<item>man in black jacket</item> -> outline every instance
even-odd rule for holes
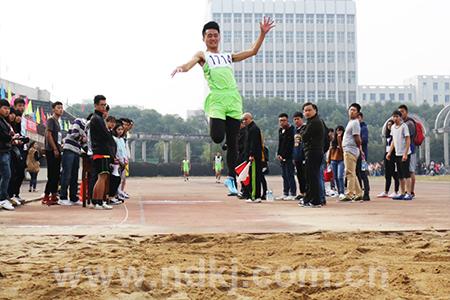
[[[246,200],[246,202],[253,203],[261,203],[261,190],[262,168],[263,153],[262,138],[261,132],[259,128],[253,120],[253,116],[249,113],[245,113],[242,119],[247,129],[247,139],[245,148],[246,150],[248,160],[252,162],[252,165],[250,169],[250,198]]]
[[[98,177],[93,190],[92,201],[95,209],[112,209],[112,207],[103,201],[105,195],[110,172],[110,164],[113,157],[113,153],[111,153],[112,145],[114,142],[111,132],[107,129],[105,119],[104,120],[106,109],[106,98],[102,95],[97,95],[94,99],[94,106],[95,110],[90,122],[90,135],[93,154],[93,162],[94,172]]]
[[[4,209],[10,210],[14,210],[14,207],[8,199],[8,185],[10,180],[11,174],[10,166],[11,156],[10,152],[11,150],[11,143],[13,135],[12,129],[9,124],[7,120],[9,114],[10,108],[10,103],[6,100],[2,99],[0,102],[0,207]]]
[[[303,114],[307,120],[306,126],[304,126],[301,134],[304,145],[306,178],[307,183],[306,188],[306,194],[302,202],[298,205],[305,207],[321,207],[320,190],[320,167],[323,159],[324,137],[324,125],[318,114],[318,107],[313,103],[308,102],[303,105]]]
[[[294,145],[294,128],[289,124],[288,117],[287,113],[283,113],[279,115],[279,123],[280,127],[279,132],[279,142],[278,146],[277,157],[280,162],[282,170],[283,184],[283,196],[277,198],[277,200],[295,200],[296,194],[296,185],[294,177],[293,151]]]

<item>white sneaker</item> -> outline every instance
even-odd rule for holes
[[[127,192],[123,191],[124,196],[126,199],[130,198],[130,196]],[[189,180],[189,178],[186,179]]]
[[[0,207],[1,207],[6,210],[13,211],[15,210],[14,206],[7,200],[2,200],[4,201],[0,201]]]
[[[110,202],[112,206],[113,205],[117,205],[122,204],[122,201],[117,198],[112,198]]]
[[[108,210],[112,210],[113,208],[113,207],[109,205],[105,202],[104,201],[102,205],[103,209]]]
[[[259,199],[251,200],[253,199],[248,199],[244,202],[249,203],[261,203],[261,199],[257,198]]]
[[[10,203],[14,206],[19,206],[21,205],[21,201],[19,199],[21,198],[16,197],[12,197],[10,201]]]
[[[277,197],[276,196],[275,200],[285,200],[288,196],[289,195],[285,195]]]
[[[103,206],[98,204],[95,204],[93,207],[93,209],[98,210],[104,210]]]
[[[394,192],[388,195],[390,196],[387,197],[391,198],[396,197],[400,195],[399,193]]]
[[[382,192],[378,194],[377,197],[380,198],[384,198],[388,197],[388,194],[386,192]]]
[[[72,206],[82,206],[83,204],[84,203],[80,200],[79,200],[75,202],[70,201]]]
[[[296,200],[296,196],[288,196],[286,197],[282,200],[288,201],[292,201]]]
[[[72,202],[70,200],[66,199],[59,199],[57,203],[58,205],[65,206],[72,206]]]
[[[344,194],[340,194],[339,196],[339,200],[341,200],[341,201],[346,198],[346,195]]]

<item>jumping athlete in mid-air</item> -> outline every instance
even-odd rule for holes
[[[187,72],[198,63],[203,69],[204,75],[210,88],[210,92],[206,99],[204,106],[204,110],[210,119],[210,134],[213,141],[219,145],[226,137],[227,151],[226,161],[228,169],[228,177],[224,182],[230,191],[230,195],[237,195],[235,176],[235,168],[237,160],[237,141],[240,124],[240,119],[243,113],[242,102],[233,72],[232,63],[244,60],[257,54],[262,44],[267,33],[275,26],[274,21],[269,18],[264,17],[262,22],[260,22],[260,33],[255,43],[250,49],[236,53],[223,53],[219,51],[220,35],[220,30],[219,26],[216,22],[212,21],[205,24],[202,31],[203,39],[206,46],[206,51],[197,52],[191,60],[175,69],[172,73],[172,78],[176,73],[183,72]]]

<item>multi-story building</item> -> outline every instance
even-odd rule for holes
[[[387,102],[415,102],[416,96],[416,89],[414,85],[400,85],[390,86],[368,85],[360,85],[358,88],[358,94],[359,102],[366,104],[372,104],[379,103],[383,104]]]
[[[275,19],[277,25],[268,35],[257,56],[235,65],[235,75],[240,91],[244,97],[264,97],[271,98],[276,97],[298,102],[328,100],[346,104],[356,101],[357,83],[356,10],[354,0],[209,0],[210,17],[221,25],[221,49],[225,52],[236,52],[250,47],[260,33],[259,23],[265,15]]]

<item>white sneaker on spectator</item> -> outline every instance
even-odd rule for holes
[[[295,196],[289,195],[291,196],[287,196],[282,200],[288,201],[292,201],[296,200],[296,196]]]
[[[124,191],[123,193],[125,198],[127,199],[131,198],[130,197],[128,193]]]
[[[109,205],[105,202],[104,201],[102,205],[103,209],[108,210],[114,209],[113,208],[113,207]]]
[[[248,199],[244,202],[251,203],[261,203],[261,199],[259,198],[254,200],[250,199]]]
[[[288,196],[289,195],[285,195],[277,197],[276,196],[275,200],[285,200]]]
[[[15,209],[14,207],[9,200],[3,200],[1,201],[0,202],[0,207],[1,207],[6,210],[14,211]]]
[[[122,204],[122,201],[117,198],[112,198],[110,202],[112,206],[113,205],[117,205]]]
[[[399,196],[400,194],[395,192],[391,192],[393,193],[389,194],[389,198],[391,198]]]
[[[19,198],[15,197],[12,197],[10,201],[10,203],[14,206],[20,206],[21,204],[21,200],[20,202]]]
[[[92,208],[96,210],[104,210],[103,206],[99,204],[95,204]]]
[[[377,197],[380,198],[384,198],[388,197],[388,194],[386,192],[382,192],[378,194]]]
[[[71,205],[74,206],[82,206],[83,204],[84,203],[80,200],[79,200],[75,202],[73,201],[71,201]]]
[[[72,206],[72,202],[70,200],[66,199],[59,199],[57,203],[58,205],[65,206]]]

